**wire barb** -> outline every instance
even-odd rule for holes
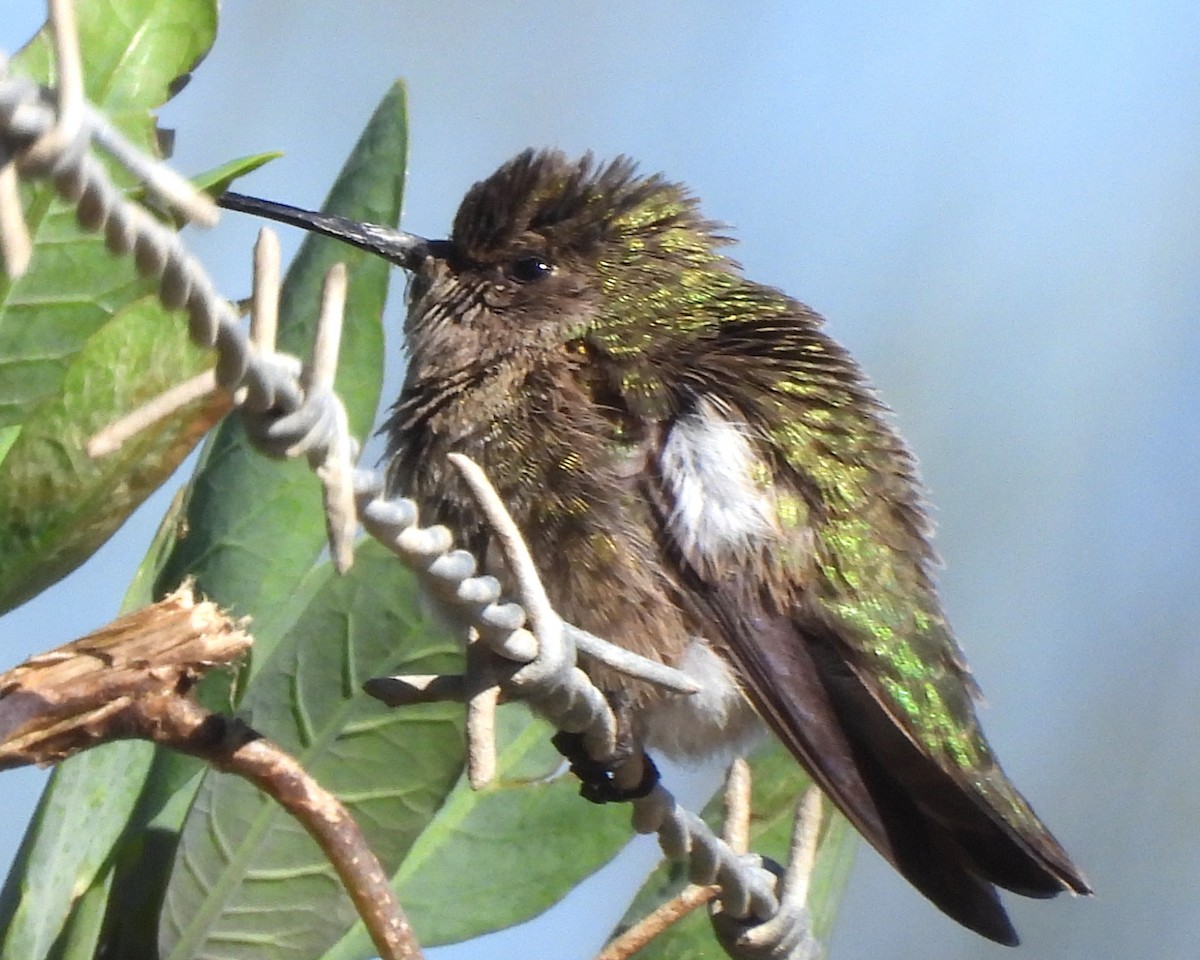
[[[12,158],[2,154],[4,145],[0,144],[0,255],[3,259],[3,266],[8,276],[15,279],[23,275],[27,269],[32,255],[32,243],[21,212],[16,165]]]
[[[712,902],[719,892],[718,886],[689,883],[685,888],[610,941],[594,960],[625,960],[698,908]],[[739,757],[733,760],[727,773],[723,801],[724,808],[722,834],[724,841],[739,855],[745,853],[748,845],[751,814],[751,770],[745,760]]]
[[[109,424],[86,441],[85,452],[90,459],[101,459],[119,450],[123,444],[142,431],[186,406],[214,392],[217,387],[214,371],[207,370],[166,390],[125,416]]]

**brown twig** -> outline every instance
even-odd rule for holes
[[[594,960],[625,960],[646,946],[655,938],[696,909],[712,901],[720,890],[715,886],[700,886],[692,884],[688,886],[677,895],[661,905],[623,933],[609,942]]]
[[[417,960],[423,953],[379,863],[347,809],[307,773],[295,759],[237,719],[211,713],[187,695],[198,678],[215,666],[232,664],[248,650],[252,639],[212,603],[195,601],[187,584],[160,602],[129,614],[83,638],[31,659],[0,676],[0,769],[57,762],[81,750],[117,739],[142,738],[203,759],[218,769],[244,777],[272,797],[304,826],[337,871],[380,954],[385,960]]]

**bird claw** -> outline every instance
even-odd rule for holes
[[[633,801],[647,796],[658,784],[660,777],[657,767],[649,756],[641,753],[641,775],[636,784],[630,787],[619,784],[617,774],[629,763],[636,760],[640,750],[628,742],[620,744],[612,756],[603,761],[595,760],[587,753],[582,735],[575,733],[559,732],[552,739],[552,743],[568,762],[570,770],[581,780],[580,795],[590,802],[598,804]]]

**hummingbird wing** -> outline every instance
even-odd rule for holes
[[[665,549],[698,619],[709,624],[708,639],[730,661],[756,710],[858,830],[938,907],[966,926],[1003,944],[1017,941],[993,884],[1038,897],[1089,889],[1074,865],[1000,770],[979,728],[972,702],[975,687],[943,618],[925,568],[931,557],[905,451],[884,423],[881,441],[901,460],[882,469],[876,489],[864,489],[864,460],[871,442],[855,441],[856,457],[849,463],[830,463],[829,450],[845,440],[844,431],[806,435],[795,420],[780,428],[712,392],[698,398],[669,426],[658,461],[655,501]]]

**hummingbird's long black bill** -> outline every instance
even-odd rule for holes
[[[301,208],[227,191],[215,199],[219,207],[233,211],[254,215],[335,239],[379,256],[408,271],[416,271],[429,256],[437,256],[445,241],[430,241],[418,236],[381,225],[359,222],[335,215],[308,211]]]

